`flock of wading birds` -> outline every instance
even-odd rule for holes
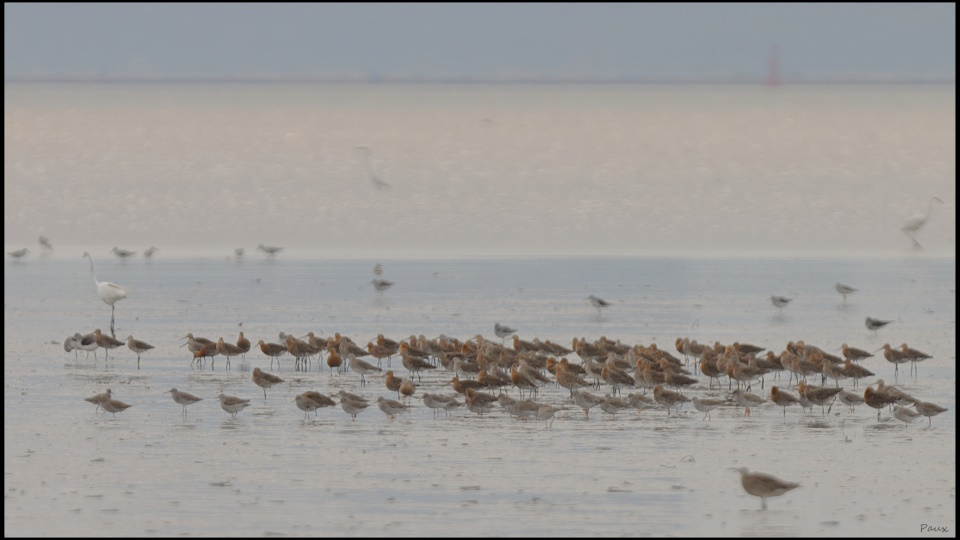
[[[423,393],[419,396],[437,419],[442,409],[448,414],[462,405],[481,416],[498,405],[523,421],[533,418],[552,424],[556,413],[567,408],[536,401],[538,387],[552,383],[570,390],[570,401],[585,412],[586,419],[594,406],[613,416],[631,407],[639,411],[659,405],[669,410],[690,401],[706,418],[728,400],[689,398],[681,390],[699,382],[680,359],[654,344],[631,346],[602,337],[591,343],[584,338],[573,338],[572,348],[537,339],[526,341],[515,335],[516,330],[496,323],[494,332],[503,339],[513,334],[513,347],[478,336],[466,341],[441,336],[433,340],[418,335],[396,342],[380,334],[363,348],[339,333],[325,339],[308,332],[305,340],[281,333],[282,344],[257,341],[261,352],[279,363],[281,355],[293,357],[297,369],[307,369],[314,355],[322,368],[323,357],[331,372],[348,369],[360,375],[361,386],[366,384],[365,376],[383,372],[382,361],[398,355],[410,378],[399,378],[389,369],[383,378],[386,389],[397,393],[398,401],[380,396],[375,403],[391,420],[414,406],[398,400],[416,395],[421,372],[442,369],[454,373],[449,383],[458,394]],[[785,410],[791,405],[831,407],[836,399],[852,408],[862,403],[879,410],[891,404],[894,417],[908,424],[922,415],[930,418],[948,410],[933,403],[921,401],[879,379],[860,395],[839,387],[839,381],[873,376],[873,372],[855,363],[873,357],[873,353],[841,345],[843,359],[801,341],[789,343],[780,355],[748,344],[705,345],[686,338],[676,338],[676,350],[687,358],[700,359],[694,366],[709,379],[709,385],[722,385],[721,377],[728,377],[728,389],[738,382],[730,397],[746,411],[769,400]],[[229,366],[230,358],[251,351],[251,344],[240,331],[236,346],[219,338],[216,342],[189,334],[184,337],[196,363],[222,355]],[[752,495],[760,497],[765,511],[767,498],[787,493],[800,485],[739,467],[743,489]],[[124,344],[97,331],[87,336],[73,335],[64,342],[65,351],[111,349]],[[767,399],[749,391],[768,374],[778,375],[785,370],[798,380],[796,396],[773,385]],[[305,414],[338,404],[333,398],[314,390],[298,394],[293,401]],[[887,344],[882,348],[886,360],[894,364],[918,362],[931,357],[904,344],[898,350]],[[342,409],[354,419],[373,403],[361,396],[342,390],[335,394]],[[86,400],[115,415],[131,406],[113,398],[110,388]],[[252,401],[219,392],[220,407],[234,417]],[[251,380],[263,390],[265,402],[268,389],[284,380],[254,367]],[[172,387],[167,393],[185,409],[202,398]],[[819,375],[836,381],[835,387],[806,385],[806,377]],[[138,355],[154,347],[129,337],[126,346]],[[620,398],[622,388],[652,389],[652,398],[636,391]],[[603,397],[586,390],[591,387],[600,388],[605,382],[612,390]],[[520,392],[520,400],[509,396],[504,390],[514,385]],[[367,356],[377,359],[378,366],[361,359]],[[574,353],[581,361],[570,362]]]
[[[563,408],[535,401],[539,387],[552,383],[570,390],[570,401],[588,414],[594,406],[614,416],[626,408],[642,409],[662,406],[668,411],[689,401],[706,418],[728,400],[689,398],[681,392],[701,380],[684,367],[685,362],[654,344],[631,346],[602,337],[592,343],[574,337],[571,349],[547,340],[524,341],[514,334],[512,348],[480,336],[464,341],[444,336],[430,340],[421,335],[396,342],[380,335],[362,347],[340,333],[325,339],[308,332],[304,340],[281,332],[282,343],[257,342],[261,352],[278,362],[284,354],[294,358],[296,369],[308,369],[308,363],[315,355],[322,370],[323,356],[332,373],[350,370],[360,375],[361,386],[366,384],[366,375],[383,373],[382,361],[398,355],[410,378],[401,378],[388,369],[383,378],[385,387],[402,399],[414,396],[423,371],[443,369],[454,375],[447,383],[458,394],[422,393],[423,403],[438,415],[464,405],[471,411],[482,415],[498,405],[522,420],[533,418],[552,423],[555,413]],[[842,358],[800,341],[790,342],[779,355],[756,346],[738,343],[708,346],[686,338],[676,338],[676,349],[686,359],[699,359],[694,369],[709,378],[710,388],[726,375],[729,389],[738,384],[729,396],[750,415],[750,408],[770,401],[784,409],[795,404],[807,409],[819,404],[823,414],[837,399],[851,408],[862,403],[879,410],[892,405],[894,417],[908,424],[921,415],[930,418],[948,409],[913,397],[880,379],[866,388],[862,395],[839,387],[839,380],[853,379],[853,383],[875,374],[858,363],[874,354],[842,344]],[[191,365],[223,355],[229,367],[230,358],[250,352],[252,343],[240,332],[236,344],[186,335],[186,345],[193,355]],[[107,351],[125,344],[97,330],[85,336],[76,334],[65,339],[64,350]],[[758,381],[763,387],[766,374],[778,377],[784,370],[797,379],[797,395],[772,385],[767,398],[749,392]],[[902,344],[898,350],[886,343],[882,348],[884,358],[896,366],[910,361],[912,367],[931,356]],[[305,413],[337,404],[332,398],[312,390],[296,396],[295,403]],[[368,399],[340,390],[340,405],[353,419],[370,405]],[[113,398],[110,390],[86,399],[113,414],[130,406]],[[380,396],[376,404],[391,420],[412,405]],[[221,407],[235,417],[251,400],[220,394]],[[265,391],[284,380],[255,367],[251,380]],[[127,336],[126,346],[139,357],[154,346]],[[202,399],[171,388],[172,399],[185,407]],[[807,385],[808,375],[835,380],[835,387]],[[494,332],[503,338],[515,333],[514,329],[496,323]],[[604,397],[587,391],[591,386],[599,389],[605,382],[611,390]],[[520,400],[508,396],[505,390],[515,386],[520,391]],[[623,397],[622,388],[644,390]],[[361,358],[368,356],[377,359],[377,366]],[[576,354],[581,361],[572,363],[567,357]],[[651,388],[652,398],[644,394]]]

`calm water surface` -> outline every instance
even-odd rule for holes
[[[140,370],[130,350],[116,348],[108,363],[62,351],[64,336],[109,326],[109,308],[97,298],[85,259],[63,256],[6,263],[4,275],[5,534],[110,536],[189,535],[519,536],[524,535],[792,535],[919,536],[922,524],[955,528],[956,479],[955,259],[919,256],[862,259],[572,258],[511,260],[384,260],[384,277],[397,283],[380,297],[369,283],[376,260],[247,259],[207,258],[116,261],[94,251],[98,278],[129,286],[130,296],[117,304],[117,337],[132,335],[157,346],[143,355]],[[277,341],[278,333],[346,334],[362,345],[381,332],[395,340],[414,334],[494,338],[493,323],[511,324],[525,340],[537,337],[569,345],[573,337],[608,338],[672,349],[675,338],[685,336],[707,343],[750,342],[780,352],[788,341],[801,339],[829,351],[844,343],[869,350],[903,342],[933,355],[912,379],[876,355],[864,365],[917,397],[950,408],[928,427],[925,417],[906,428],[885,409],[879,423],[874,409],[836,407],[827,415],[762,405],[746,418],[739,407],[721,406],[707,423],[687,404],[677,415],[654,409],[609,416],[595,409],[588,421],[574,405],[558,413],[553,426],[513,419],[498,409],[482,418],[463,409],[438,420],[415,398],[413,410],[392,422],[373,406],[354,421],[337,406],[305,419],[292,398],[308,388],[331,394],[342,388],[375,397],[391,395],[376,376],[362,389],[356,373],[296,372],[288,359],[272,371],[285,380],[264,394],[249,378],[253,367],[270,370],[270,361],[257,352],[225,369],[222,359],[194,368],[178,339],[188,332],[233,341],[241,328],[250,340]],[[726,469],[741,465],[802,483],[802,488],[769,501],[768,512],[741,488],[738,474]],[[115,416],[99,414],[83,398],[109,388],[132,408]],[[221,410],[215,396],[221,390],[253,401],[235,420]],[[448,373],[425,374],[416,392],[450,392]],[[173,387],[204,397],[186,414],[163,392]],[[568,391],[547,385],[537,400],[561,405]],[[867,315],[896,321],[873,336],[862,324]],[[585,299],[591,293],[614,303],[599,316]],[[844,302],[832,287],[838,280],[860,288]],[[782,314],[768,300],[772,293],[795,297]],[[685,393],[722,398],[726,392],[707,389],[705,380]]]
[[[681,254],[900,254],[913,245],[899,227],[937,195],[944,201],[918,236],[928,252],[956,254],[956,94],[954,85],[786,85],[775,90],[749,85],[358,85],[262,84],[156,85],[6,84],[4,95],[4,241],[7,251],[33,245],[42,233],[57,246],[78,246],[78,252],[113,246],[142,250],[154,244],[170,257],[173,250],[230,254],[236,246],[281,245],[293,256],[414,258]],[[375,174],[391,186],[380,191],[370,179]],[[369,165],[358,148],[370,147]]]

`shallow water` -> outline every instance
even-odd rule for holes
[[[369,284],[375,260],[288,260],[281,255],[274,259],[165,259],[118,262],[97,255],[97,277],[129,286],[130,296],[117,304],[117,337],[132,335],[155,345],[140,361],[124,347],[111,352],[109,363],[62,351],[62,340],[69,334],[109,328],[109,308],[96,297],[86,260],[47,258],[5,264],[5,535],[319,535],[428,536],[795,535],[918,536],[922,524],[955,528],[956,479],[955,259],[916,256],[866,259],[795,259],[609,258],[502,260],[385,260],[384,277],[397,283],[380,297]],[[569,345],[573,337],[618,339],[626,343],[654,343],[672,352],[675,338],[685,336],[704,343],[744,341],[782,351],[787,341],[802,339],[829,351],[843,343],[869,350],[905,342],[935,357],[920,364],[916,378],[895,371],[879,354],[863,365],[917,397],[950,408],[928,427],[925,417],[906,427],[884,410],[878,423],[874,409],[835,407],[826,415],[761,405],[746,419],[739,407],[723,406],[707,421],[687,404],[678,414],[652,409],[609,416],[595,408],[588,419],[572,404],[551,425],[514,420],[498,408],[482,418],[463,409],[436,420],[422,403],[392,422],[373,405],[353,420],[337,406],[305,419],[291,399],[308,388],[331,394],[342,387],[372,397],[392,395],[377,376],[362,388],[356,373],[296,372],[288,359],[272,371],[285,380],[264,394],[249,378],[252,368],[271,369],[264,355],[194,368],[178,339],[187,332],[232,341],[241,328],[250,340],[277,341],[277,333],[346,334],[362,345],[379,333],[398,339],[414,334],[468,338],[480,333],[492,340],[495,321],[515,327],[523,339],[538,337]],[[769,501],[766,513],[728,468],[742,466],[801,483],[803,487]],[[83,398],[108,388],[133,407],[115,416],[97,413]],[[221,390],[253,401],[235,420],[220,409],[215,395]],[[203,397],[185,416],[165,391],[172,386]],[[451,392],[448,373],[426,374],[416,390]],[[538,401],[560,405],[568,392],[549,385],[540,390]],[[867,315],[896,321],[874,335],[862,325]],[[584,298],[591,293],[614,303],[599,316]],[[832,285],[839,280],[861,289],[844,302]],[[795,298],[781,313],[768,301],[771,293]],[[687,395],[724,396],[698,383]],[[393,371],[406,375],[398,360]]]

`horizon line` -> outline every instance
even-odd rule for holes
[[[759,76],[646,77],[455,77],[379,76],[335,77],[313,76],[216,76],[206,77],[160,76],[4,76],[4,84],[233,84],[476,84],[729,84],[768,85],[765,75]],[[955,75],[923,76],[825,76],[781,77],[777,85],[830,84],[955,84]]]

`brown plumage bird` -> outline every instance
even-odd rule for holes
[[[262,339],[258,341],[259,347],[264,354],[271,357],[271,368],[273,364],[273,359],[285,354],[287,351],[286,346],[275,343],[265,343]]]
[[[792,482],[785,481],[768,474],[756,472],[752,473],[745,467],[731,469],[740,472],[742,485],[747,493],[761,498],[762,502],[762,510],[767,510],[766,499],[769,497],[780,496],[800,486],[800,484]]]
[[[245,353],[250,351],[251,347],[251,342],[245,338],[243,332],[239,332],[239,335],[236,344],[237,347],[242,351],[241,354],[245,355]]]
[[[283,380],[272,374],[263,371],[258,368],[254,368],[252,375],[252,381],[263,389],[265,400],[266,402],[266,389],[276,384],[283,382]]]
[[[398,398],[400,397],[400,389],[403,379],[395,376],[392,370],[390,370],[385,373],[385,378],[384,380],[386,388],[389,390],[397,392]]]
[[[416,390],[416,386],[414,382],[410,379],[404,379],[401,384],[399,389],[399,393],[404,397],[408,397],[413,396]]]

